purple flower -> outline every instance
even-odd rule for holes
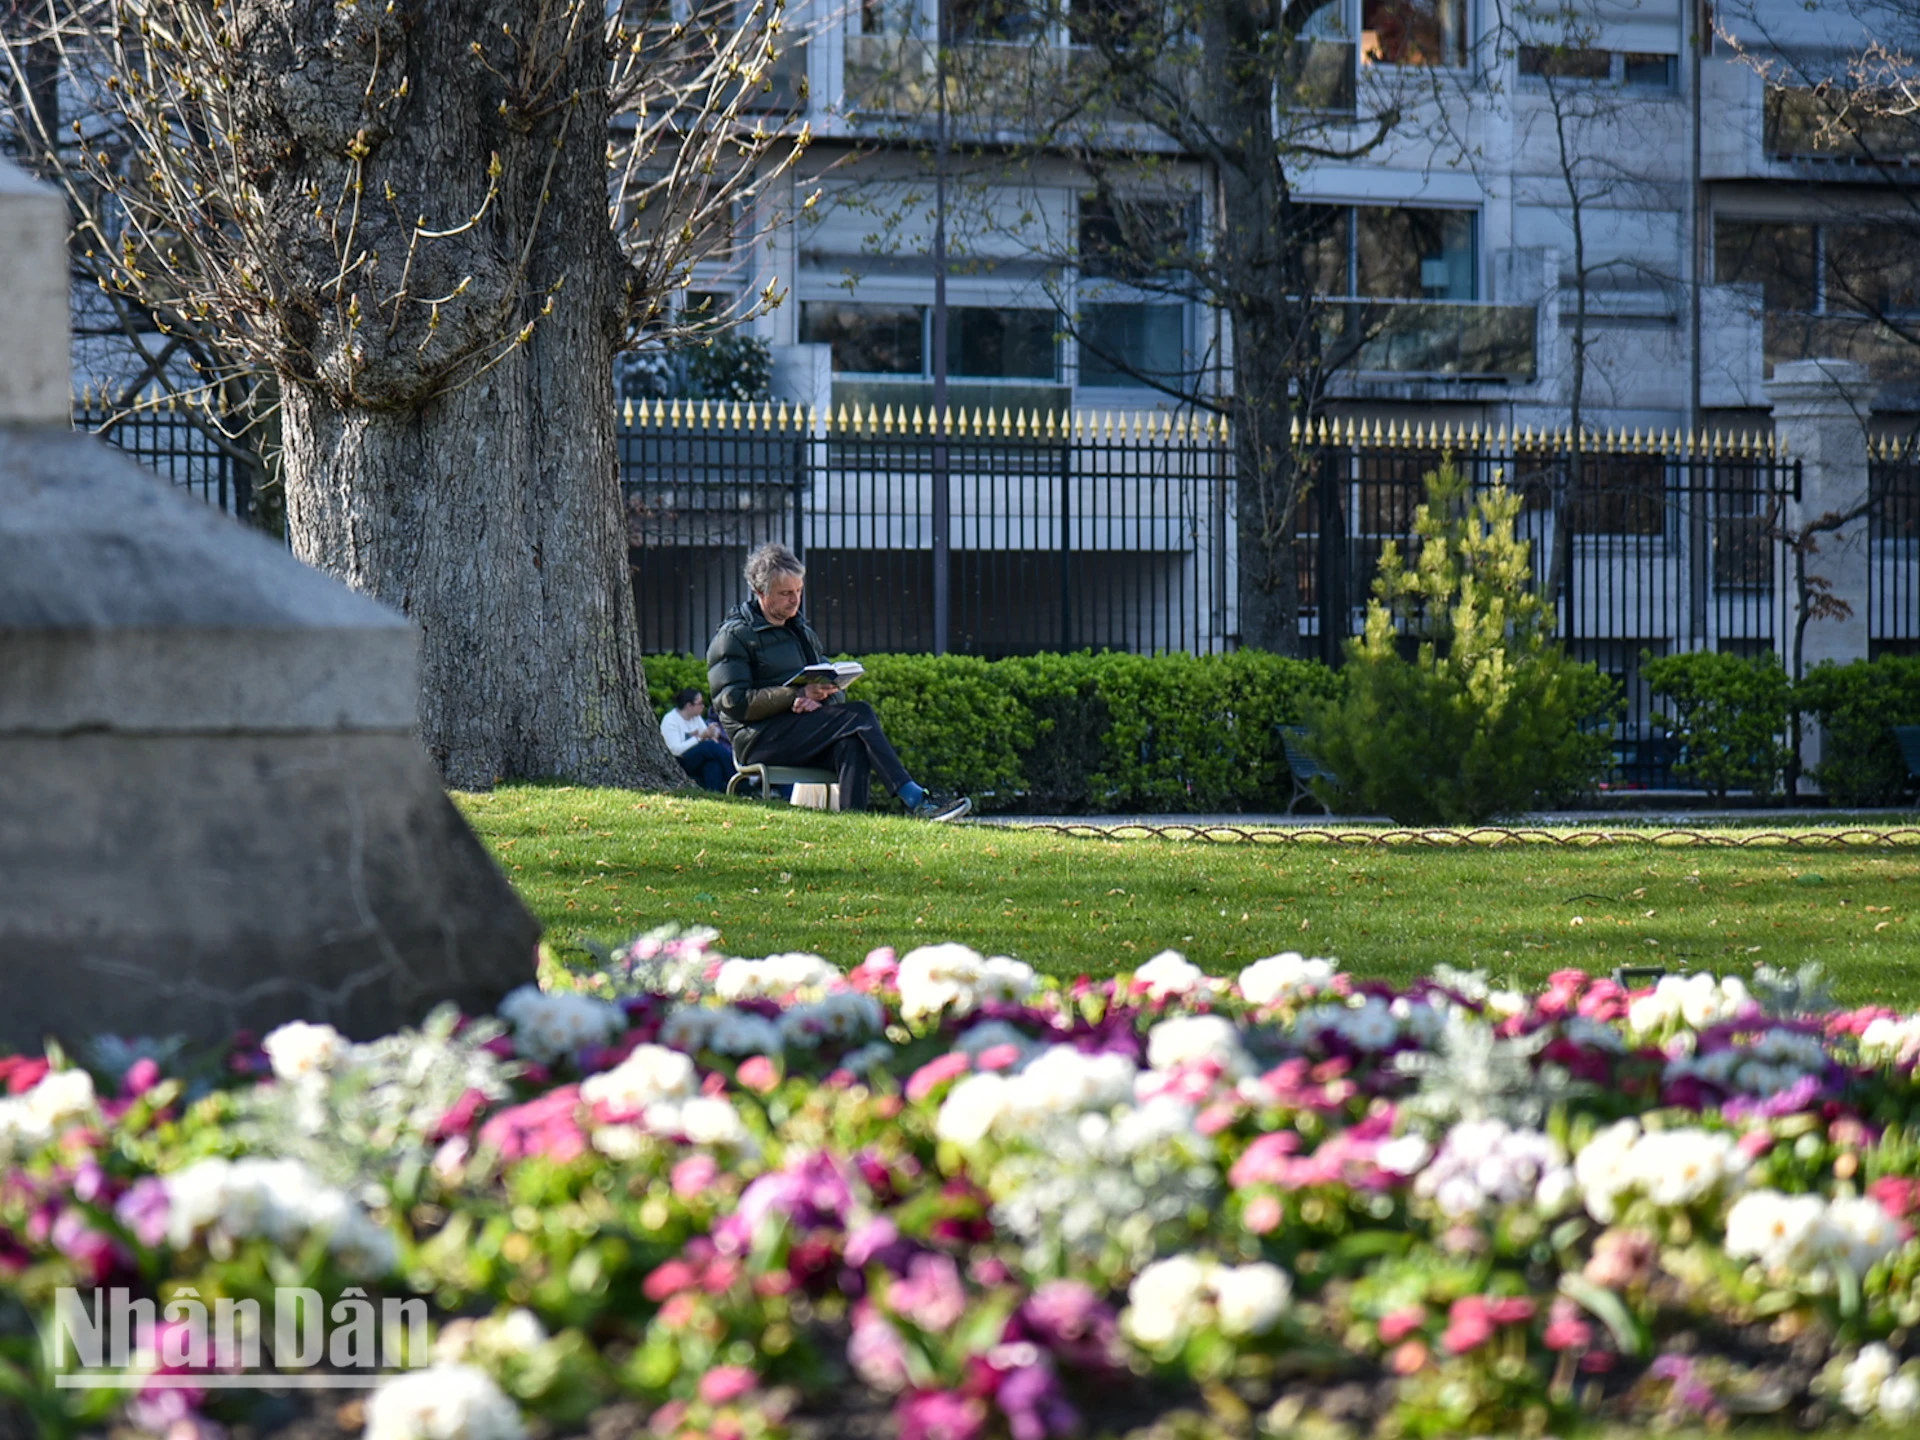
[[[1113,1311],[1088,1284],[1076,1280],[1061,1279],[1044,1282],[1015,1313],[1016,1327],[1074,1369],[1115,1369],[1119,1353],[1117,1321]]]
[[[825,1225],[843,1227],[854,1200],[851,1185],[838,1160],[823,1154],[813,1154],[795,1165],[760,1176],[745,1189],[735,1210],[713,1231],[717,1243],[736,1253],[746,1250],[764,1217],[774,1213],[788,1218],[796,1230],[806,1231]]]
[[[1803,1075],[1790,1085],[1770,1096],[1756,1097],[1741,1095],[1731,1097],[1722,1105],[1722,1112],[1727,1119],[1738,1122],[1750,1119],[1771,1119],[1807,1110],[1823,1097],[1825,1087],[1821,1079],[1812,1075]]]
[[[123,1257],[111,1237],[88,1226],[84,1212],[70,1207],[63,1210],[53,1224],[50,1238],[55,1248],[74,1262],[77,1267],[97,1284],[103,1282],[118,1266]]]
[[[156,1177],[143,1177],[135,1182],[120,1199],[115,1207],[115,1214],[142,1246],[151,1248],[160,1244],[167,1232],[170,1207],[164,1182]]]
[[[885,1251],[898,1245],[900,1238],[898,1229],[894,1222],[884,1216],[872,1219],[852,1232],[847,1240],[844,1253],[848,1264],[861,1269]]]
[[[1061,1392],[1052,1359],[1028,1345],[999,1346],[989,1362],[1008,1357],[1006,1352],[1023,1352],[1017,1358],[1030,1361],[1004,1372],[994,1399],[1007,1418],[1012,1440],[1047,1440],[1048,1436],[1068,1435],[1078,1428],[1079,1416]]]

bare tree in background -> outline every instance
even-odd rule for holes
[[[1330,240],[1328,211],[1296,197],[1301,172],[1313,163],[1359,160],[1380,147],[1401,119],[1398,92],[1377,84],[1355,99],[1354,38],[1339,29],[1339,7],[1320,0],[1125,0],[1061,9],[1036,0],[952,1],[954,38],[943,63],[955,135],[953,193],[979,230],[1019,246],[1087,358],[1174,402],[1227,420],[1238,478],[1239,627],[1242,644],[1289,654],[1300,653],[1297,517],[1311,481],[1308,450],[1292,438],[1321,416],[1329,380],[1371,331],[1354,306],[1328,304],[1322,252]],[[1170,367],[1148,367],[1086,323],[1080,302],[1102,291],[1201,305],[1221,321],[1205,352]],[[888,139],[923,144],[921,129],[938,100],[928,43],[908,41],[898,74],[866,76],[875,109],[913,116],[914,128]],[[994,200],[1033,187],[1058,187],[1064,180],[1084,193],[1073,234],[1053,234],[1033,211]],[[894,217],[883,217],[876,240],[896,245],[903,237]],[[929,188],[922,177],[910,196],[921,207]],[[961,241],[959,265],[982,265]],[[1344,294],[1344,264],[1331,293]]]
[[[407,613],[423,631],[421,735],[452,787],[485,787],[502,778],[552,776],[598,784],[684,784],[654,727],[641,667],[620,510],[610,373],[616,349],[670,320],[667,299],[805,144],[767,110],[783,12],[778,0],[606,5],[585,0],[455,0],[383,5],[314,0],[53,0],[16,7],[6,39],[15,128],[36,168],[60,181],[75,205],[77,253],[94,265],[107,292],[189,342],[206,387],[273,386],[290,538],[299,557]],[[86,116],[72,145],[33,97],[47,55]]]

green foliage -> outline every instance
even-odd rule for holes
[[[693,343],[687,348],[684,358],[688,395],[696,399],[742,402],[765,400],[771,392],[772,362],[768,342],[731,329],[706,341]]]
[[[1416,553],[1411,570],[1392,540],[1385,545],[1363,639],[1349,643],[1344,696],[1310,707],[1311,748],[1340,781],[1320,783],[1338,809],[1385,813],[1406,824],[1470,824],[1583,791],[1602,775],[1609,750],[1601,728],[1618,704],[1613,684],[1592,666],[1574,663],[1554,641],[1552,609],[1529,589],[1528,546],[1514,534],[1520,499],[1502,487],[1470,498],[1466,479],[1449,461],[1426,477],[1429,498],[1414,515]]]
[[[1655,694],[1670,702],[1672,711],[1656,711],[1656,719],[1682,744],[1675,774],[1695,782],[1718,799],[1734,788],[1748,790],[1761,797],[1775,794],[1793,751],[1785,741],[1792,689],[1778,657],[1770,653],[1754,657],[1699,651],[1652,658],[1643,653],[1642,675]]]
[[[1812,769],[1812,776],[1837,805],[1895,805],[1913,786],[1890,725],[1920,724],[1920,657],[1883,657],[1873,661],[1818,666],[1795,686],[1795,702],[1802,713],[1816,720],[1825,733],[1821,762]]]
[[[711,706],[705,657],[688,654],[674,655],[657,655],[646,657],[644,665],[649,697],[657,717],[663,717],[670,707],[672,696],[683,688],[696,688],[707,695]]]
[[[1051,654],[992,661],[970,656],[884,655],[864,657],[867,673],[850,693],[871,704],[917,780],[932,787],[967,792],[984,811],[1020,809],[1040,813],[1250,811],[1282,806],[1290,791],[1278,727],[1301,722],[1308,703],[1338,694],[1338,676],[1319,664],[1247,651],[1224,655]],[[706,689],[705,662],[694,656],[655,656],[646,661],[650,692],[657,713],[681,685]]]

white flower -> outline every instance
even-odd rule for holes
[[[670,1104],[648,1108],[647,1125],[658,1133],[668,1124],[672,1124],[694,1144],[748,1147],[753,1144],[751,1136],[732,1104],[719,1096],[701,1096],[681,1102],[674,1108]],[[660,1126],[655,1125],[655,1109],[667,1111],[670,1107],[678,1111],[670,1120],[663,1112]]]
[[[527,1431],[519,1410],[485,1371],[470,1365],[437,1363],[427,1369],[407,1372],[381,1380],[367,1404],[364,1440],[522,1440]]]
[[[1685,976],[1662,976],[1652,992],[1631,1002],[1628,1012],[1628,1028],[1641,1033],[1657,1031],[1679,1023],[1697,1030],[1738,1016],[1751,1005],[1751,995],[1744,983],[1734,976],[1719,980],[1704,971]]]
[[[1433,1153],[1432,1145],[1421,1134],[1410,1132],[1381,1144],[1375,1155],[1375,1163],[1383,1170],[1393,1175],[1408,1176],[1417,1173],[1427,1164]]]
[[[217,1251],[249,1238],[266,1238],[283,1247],[298,1247],[310,1232],[327,1235],[329,1249],[349,1272],[368,1279],[390,1273],[398,1254],[391,1235],[374,1223],[362,1206],[343,1191],[327,1185],[300,1161],[246,1157],[235,1161],[210,1157],[162,1178],[169,1202],[168,1239],[175,1248],[185,1248],[203,1235],[210,1249]]]
[[[713,991],[721,1000],[802,998],[818,999],[845,982],[841,972],[820,956],[800,951],[769,956],[762,960],[728,959],[720,966]]]
[[[658,1101],[692,1096],[699,1086],[693,1062],[680,1051],[649,1043],[636,1048],[617,1068],[590,1077],[581,1084],[581,1100],[590,1105],[603,1105],[618,1115],[635,1115]]]
[[[1296,952],[1285,952],[1256,961],[1241,971],[1237,982],[1242,995],[1249,1003],[1258,1006],[1307,998],[1327,988],[1338,972],[1334,962],[1323,958],[1308,959]]]
[[[1828,1202],[1820,1236],[1823,1247],[1834,1259],[1844,1260],[1857,1275],[1863,1275],[1880,1260],[1898,1251],[1904,1243],[1898,1225],[1878,1202],[1868,1197],[1842,1196]]]
[[[52,1130],[48,1122],[31,1108],[24,1097],[0,1097],[0,1160],[36,1148],[52,1138]]]
[[[1725,1221],[1727,1253],[1736,1258],[1753,1258],[1772,1271],[1807,1270],[1816,1256],[1816,1236],[1824,1217],[1825,1203],[1816,1195],[1787,1195],[1771,1190],[1755,1190],[1742,1195],[1730,1208]]]
[[[966,1148],[977,1144],[990,1132],[1005,1110],[1008,1102],[1008,1082],[1001,1074],[988,1072],[970,1075],[961,1080],[949,1093],[942,1105],[935,1123],[936,1137]]]
[[[728,1007],[715,1011],[712,1026],[706,1038],[706,1045],[717,1053],[725,1055],[780,1055],[785,1048],[780,1028],[772,1021],[764,1017]]]
[[[692,1055],[705,1048],[714,1023],[716,1012],[696,1004],[682,1004],[669,1013],[664,1020],[658,1038],[662,1045]]]
[[[1576,1183],[1584,1203],[1594,1219],[1605,1225],[1615,1219],[1617,1198],[1636,1182],[1637,1174],[1632,1165],[1632,1153],[1641,1129],[1635,1120],[1622,1120],[1598,1132],[1575,1156],[1573,1169]]]
[[[1877,1409],[1884,1385],[1894,1376],[1897,1366],[1893,1352],[1883,1344],[1876,1342],[1863,1347],[1855,1359],[1846,1365],[1842,1373],[1839,1399],[1844,1406],[1858,1416],[1867,1417]]]
[[[91,1114],[95,1107],[96,1097],[91,1075],[85,1069],[51,1070],[22,1097],[29,1114],[51,1130],[64,1122]]]
[[[1204,1306],[1215,1265],[1190,1255],[1177,1255],[1153,1262],[1140,1272],[1129,1287],[1129,1307],[1122,1317],[1122,1325],[1140,1344],[1156,1350],[1179,1338],[1192,1325],[1205,1322]]]
[[[622,1033],[626,1026],[625,1014],[618,1006],[581,994],[569,992],[546,993],[531,985],[523,985],[509,994],[498,1007],[498,1014],[514,1027],[514,1045],[518,1054],[546,1065],[592,1046],[606,1044]]]
[[[1291,1281],[1285,1271],[1269,1263],[1257,1262],[1251,1264],[1218,1268],[1213,1275],[1210,1286],[1223,1330],[1227,1335],[1246,1335],[1262,1333],[1272,1328],[1288,1304],[1291,1294]]]
[[[1163,1071],[1197,1061],[1212,1061],[1228,1074],[1241,1075],[1251,1067],[1233,1022],[1221,1015],[1200,1014],[1175,1016],[1156,1023],[1148,1033],[1148,1060],[1152,1070]]]
[[[1669,1207],[1685,1206],[1707,1195],[1729,1175],[1745,1170],[1745,1159],[1732,1135],[1692,1128],[1646,1134],[1631,1147],[1631,1168],[1642,1190],[1654,1204]]]
[[[880,1032],[884,1024],[884,1012],[878,1001],[871,996],[852,991],[830,993],[819,1000],[792,1005],[779,1017],[778,1027],[785,1044],[796,1049],[814,1049],[823,1042],[848,1043]]]
[[[1920,1380],[1910,1374],[1896,1374],[1885,1381],[1880,1388],[1877,1399],[1880,1415],[1883,1421],[1896,1425],[1911,1420],[1920,1410]]]
[[[1414,1185],[1414,1194],[1433,1200],[1442,1213],[1455,1218],[1481,1215],[1529,1199],[1546,1214],[1566,1200],[1570,1189],[1563,1152],[1555,1141],[1541,1132],[1513,1128],[1498,1119],[1459,1122],[1449,1131],[1430,1163],[1421,1171]]]
[[[333,1026],[294,1020],[268,1033],[260,1046],[269,1058],[275,1077],[285,1082],[326,1071],[350,1053],[351,1045]]]
[[[1147,987],[1149,998],[1156,1000],[1190,993],[1206,985],[1206,974],[1177,951],[1164,950],[1135,970],[1134,981]]]
[[[1862,1059],[1873,1064],[1910,1064],[1920,1057],[1920,1013],[1897,1019],[1881,1017],[1870,1022],[1861,1036],[1859,1043]]]
[[[1036,982],[1035,972],[1025,963],[1002,956],[985,959],[969,947],[955,943],[918,947],[901,960],[896,978],[901,998],[901,1014],[907,1020],[930,1018],[951,1005],[954,1015],[967,1013],[989,1001],[1016,1002],[1030,996]]]

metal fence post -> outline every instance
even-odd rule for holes
[[[1071,567],[1071,527],[1072,519],[1071,492],[1073,443],[1070,437],[1060,446],[1059,488],[1060,647],[1063,653],[1073,650]]]

